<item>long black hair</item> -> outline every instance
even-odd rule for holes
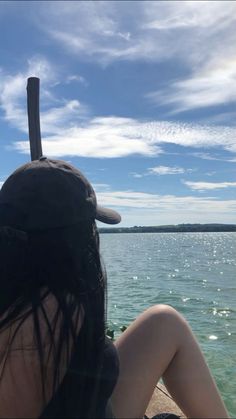
[[[46,405],[46,391],[50,393],[53,398],[60,384],[61,378],[60,370],[65,370],[65,353],[66,355],[66,368],[69,367],[72,354],[78,349],[78,337],[79,339],[79,354],[84,371],[88,370],[95,372],[88,379],[81,373],[76,405],[71,407],[74,416],[91,417],[96,417],[96,404],[99,391],[100,373],[102,364],[105,335],[106,311],[106,274],[102,266],[99,249],[99,237],[96,225],[94,220],[89,220],[70,227],[41,231],[23,232],[11,227],[0,227],[0,332],[13,324],[17,324],[14,334],[9,342],[9,349],[17,334],[30,315],[33,321],[35,341],[40,363],[43,399]],[[52,318],[48,315],[44,302],[49,295],[53,295],[56,301],[56,309]],[[51,389],[46,388],[47,366],[49,356],[53,361],[53,376]],[[77,325],[82,312],[84,322],[78,335]],[[90,394],[84,395],[90,388]]]

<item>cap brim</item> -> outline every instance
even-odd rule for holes
[[[120,214],[113,210],[99,206],[97,206],[96,210],[96,214],[95,218],[99,221],[108,224],[116,224],[120,223],[121,219],[121,218]]]

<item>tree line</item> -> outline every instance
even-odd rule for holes
[[[143,226],[123,227],[99,228],[99,233],[163,233],[184,232],[236,232],[236,224],[219,224],[215,223],[207,224],[190,224],[185,224],[172,225],[150,226]]]

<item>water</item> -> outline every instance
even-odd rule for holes
[[[200,344],[212,373],[216,381],[231,417],[236,417],[236,277],[236,233],[133,233],[129,234],[101,234],[101,251],[106,267],[108,279],[108,322],[110,327],[115,330],[116,337],[121,333],[119,328],[123,325],[128,325],[144,310],[153,304],[162,303],[168,304],[174,307],[183,314],[190,324]]]

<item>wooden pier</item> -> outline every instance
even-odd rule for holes
[[[148,418],[152,418],[154,415],[162,413],[173,413],[181,417],[182,418],[186,418],[186,417],[170,396],[167,390],[163,384],[158,383],[158,388],[156,388],[150,401],[147,409],[146,414]]]

